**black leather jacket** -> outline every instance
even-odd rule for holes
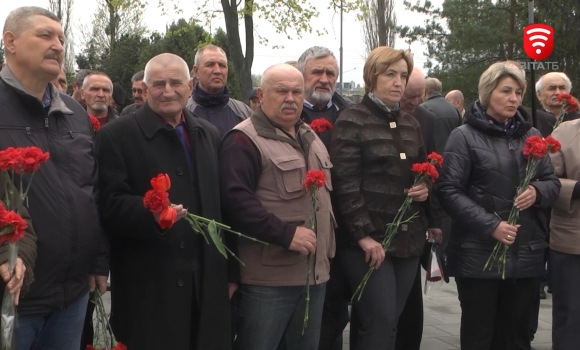
[[[451,134],[445,148],[444,162],[439,181],[439,198],[443,207],[453,220],[450,243],[448,247],[448,275],[458,277],[481,278],[500,278],[497,268],[484,272],[484,266],[497,241],[491,235],[502,220],[507,221],[518,186],[525,173],[527,162],[522,152],[526,139],[532,135],[539,135],[538,131],[532,128],[531,117],[523,108],[519,107],[515,115],[516,129],[510,136],[500,127],[490,122],[478,101],[466,109],[465,124],[454,130]],[[547,247],[546,236],[548,232],[547,220],[544,208],[549,208],[558,197],[560,186],[559,180],[555,175],[549,157],[545,156],[540,162],[535,176],[530,184],[536,188],[537,200],[533,206],[521,212],[519,222],[520,226],[515,243],[509,248],[506,267],[506,278],[519,278],[536,277],[544,274],[544,248]]]

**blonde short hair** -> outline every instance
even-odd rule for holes
[[[480,102],[483,107],[487,107],[489,103],[493,90],[497,87],[499,81],[506,77],[510,77],[517,81],[521,89],[524,89],[526,84],[524,76],[518,67],[509,62],[496,62],[486,69],[480,77],[478,86],[479,98]]]
[[[371,51],[365,63],[363,71],[363,77],[365,84],[365,92],[371,92],[376,86],[378,75],[384,73],[390,65],[402,59],[404,59],[407,64],[408,73],[406,80],[406,84],[413,69],[413,59],[409,50],[397,50],[391,47],[383,46],[379,46]]]

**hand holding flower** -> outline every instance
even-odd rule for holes
[[[291,243],[289,247],[290,250],[297,251],[304,255],[315,254],[316,250],[316,234],[310,229],[305,227],[297,226],[294,236]]]
[[[491,236],[503,244],[509,245],[513,244],[517,235],[517,232],[520,225],[516,225],[514,226],[509,224],[505,221],[501,221],[500,223],[493,232]]]
[[[17,306],[19,302],[19,297],[20,291],[23,285],[24,276],[26,271],[26,267],[23,262],[21,258],[17,258],[14,270],[14,274],[11,276],[8,262],[6,262],[0,266],[0,275],[2,279],[7,285],[8,292],[12,295],[14,295],[14,305]]]
[[[368,263],[371,268],[379,268],[385,258],[386,253],[381,243],[376,241],[371,236],[366,236],[358,241],[358,244],[365,253],[365,262]]]
[[[536,188],[534,186],[528,185],[527,189],[522,193],[518,196],[517,196],[515,200],[514,205],[516,207],[520,210],[524,210],[529,208],[530,207],[535,203],[537,196]]]
[[[408,196],[412,197],[414,201],[419,202],[423,202],[428,199],[429,192],[427,187],[425,183],[422,183],[418,185],[410,188],[408,192]]]

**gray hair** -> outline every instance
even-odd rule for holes
[[[226,62],[227,60],[227,56],[225,52],[221,47],[211,44],[201,47],[196,53],[194,59],[194,64],[195,66],[199,66],[201,59],[202,54],[207,50],[212,51],[218,51],[222,53],[226,58]]]
[[[32,6],[27,6],[25,7],[20,7],[10,12],[6,18],[3,30],[3,34],[9,31],[16,35],[20,35],[30,23],[30,18],[34,16],[42,16],[47,17],[59,23],[60,23],[60,20],[55,14],[48,10],[40,7]]]
[[[304,74],[306,67],[307,61],[311,58],[321,58],[331,56],[334,58],[338,69],[338,62],[332,51],[325,47],[319,46],[313,46],[306,50],[300,57],[296,63],[295,67]]]
[[[542,90],[543,88],[543,78],[548,75],[550,74],[559,76],[564,79],[566,86],[567,84],[568,91],[572,91],[572,85],[571,81],[567,75],[565,73],[561,72],[551,72],[542,76],[536,83],[536,93]]]
[[[139,71],[132,76],[131,81],[133,83],[137,82],[138,81],[142,81],[144,78],[144,71]]]
[[[96,71],[92,71],[88,73],[83,80],[82,87],[83,90],[85,90],[88,86],[87,87],[88,83],[90,77],[93,76],[97,75],[106,77],[111,83],[110,82],[111,94],[113,91],[113,84],[109,76],[106,74],[102,72]]]
[[[521,89],[524,89],[526,84],[525,79],[520,70],[519,67],[507,62],[496,62],[486,69],[480,77],[478,87],[480,104],[484,107],[487,107],[493,91],[497,86],[500,80],[507,77],[513,78],[519,85]]]
[[[436,78],[426,78],[425,81],[425,91],[427,94],[434,93],[442,93],[442,84],[440,80]]]
[[[92,70],[88,69],[80,69],[77,73],[77,74],[74,81],[77,85],[79,87],[81,87],[84,83],[84,81],[87,76],[93,72]]]
[[[188,66],[186,62],[180,56],[170,53],[162,53],[156,56],[155,56],[149,60],[145,67],[144,72],[144,76],[143,81],[150,87],[150,78],[149,76],[151,67],[154,65],[158,65],[165,66],[176,63],[182,66],[184,76],[186,80],[186,83],[188,83],[190,76],[190,71]]]

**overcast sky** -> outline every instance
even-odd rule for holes
[[[314,34],[305,34],[301,39],[289,40],[283,35],[277,35],[270,24],[262,20],[254,19],[257,32],[267,36],[272,45],[283,45],[285,48],[275,49],[259,44],[256,39],[255,57],[251,73],[260,74],[268,67],[274,64],[290,60],[296,60],[307,47],[316,45],[325,46],[332,50],[339,60],[340,48],[340,15],[326,9],[326,6],[319,6],[320,16],[312,22],[313,29],[325,29],[328,33],[322,36]],[[353,81],[358,84],[363,84],[362,73],[364,63],[365,51],[360,22],[356,20],[356,14],[344,14],[343,23],[343,81],[348,82]],[[164,31],[167,24],[175,19],[197,17],[196,9],[198,5],[195,0],[188,0],[186,5],[183,0],[178,3],[182,10],[181,14],[170,13],[162,17],[158,8],[151,6],[147,9],[144,19],[146,26],[151,30]],[[77,26],[90,24],[92,16],[96,9],[96,0],[75,0],[75,4],[73,17]],[[8,13],[19,6],[35,6],[48,7],[48,0],[22,0],[18,1],[4,1],[0,9],[0,22],[2,26]],[[396,0],[397,23],[401,25],[422,25],[423,19],[420,15],[406,11],[401,1]],[[415,65],[422,68],[426,60],[423,54],[424,47],[415,42],[411,47],[415,60]],[[225,24],[223,18],[217,18],[212,23],[213,28],[221,27],[225,29]],[[410,48],[403,40],[397,39],[395,47],[400,48]],[[433,5],[440,6],[444,0],[432,0]],[[213,0],[215,9],[219,9],[219,1]],[[314,0],[318,3],[327,2],[323,0]],[[80,38],[74,38],[78,45]],[[155,0],[150,3],[158,3]]]

